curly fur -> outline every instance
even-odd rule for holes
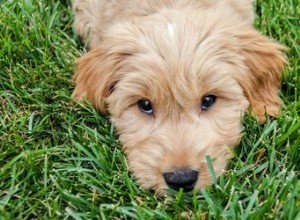
[[[190,168],[200,171],[196,189],[203,188],[212,181],[205,158],[208,154],[212,159],[215,171],[218,176],[225,168],[228,160],[232,155],[232,149],[238,143],[242,129],[241,117],[250,110],[264,123],[266,112],[273,116],[277,116],[281,102],[278,93],[281,73],[286,63],[282,53],[283,47],[258,33],[252,26],[253,16],[251,0],[130,0],[73,0],[73,8],[75,16],[74,27],[79,36],[88,44],[90,51],[78,60],[75,75],[76,86],[72,97],[77,100],[88,99],[99,111],[109,114],[117,130],[133,174],[143,188],[153,188],[159,193],[163,193],[167,187],[162,174],[175,169]],[[140,112],[137,104],[140,99],[150,99],[154,109],[153,117]],[[208,111],[201,111],[201,102],[203,95],[214,94],[218,99]]]

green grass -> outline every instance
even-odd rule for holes
[[[0,219],[168,219],[300,219],[300,65],[300,14],[300,0],[283,1],[279,0],[269,1],[258,0],[256,10],[257,14],[256,27],[263,33],[276,39],[289,48],[286,53],[290,63],[286,70],[280,95],[285,104],[283,111],[277,120],[269,120],[263,127],[251,118],[246,118],[244,138],[236,150],[236,157],[231,161],[227,172],[215,181],[215,184],[194,195],[180,193],[161,198],[155,197],[153,192],[141,190],[128,172],[125,158],[108,119],[101,116],[90,106],[76,103],[71,100],[73,63],[84,51],[72,30],[72,17],[69,1],[39,0],[20,0],[18,1],[0,1],[0,195]]]

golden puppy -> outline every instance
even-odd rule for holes
[[[205,159],[207,155],[212,159],[215,172],[218,176],[225,168],[228,160],[232,155],[232,149],[238,143],[242,129],[241,116],[250,109],[262,123],[265,119],[265,113],[276,117],[281,102],[278,96],[278,88],[281,74],[286,62],[281,51],[283,47],[258,33],[252,26],[253,16],[252,0],[73,0],[73,6],[75,17],[74,26],[76,31],[89,47],[90,51],[77,61],[75,76],[76,83],[73,98],[77,100],[87,99],[99,110],[110,115],[112,121],[115,125],[128,160],[129,166],[138,182],[144,188],[152,188],[163,194],[168,187],[177,190],[182,187],[184,191],[198,190],[213,182]]]

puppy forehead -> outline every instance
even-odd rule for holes
[[[245,72],[242,60],[234,51],[234,42],[230,41],[230,37],[226,35],[226,40],[223,35],[211,33],[211,27],[205,26],[201,29],[196,25],[189,26],[183,22],[175,19],[166,19],[159,22],[154,22],[156,25],[144,27],[134,27],[131,31],[129,35],[132,40],[133,50],[133,54],[123,63],[127,68],[121,83],[128,96],[132,95],[138,98],[146,98],[160,101],[164,99],[173,100],[180,103],[184,100],[189,103],[197,99],[199,100],[204,94],[218,90],[225,91],[235,87],[229,86],[236,84],[233,75],[239,72]]]
[[[205,62],[200,60],[197,58],[193,61],[191,57],[184,59],[178,62],[169,62],[165,59],[157,54],[150,53],[137,56],[131,60],[135,67],[130,71],[124,74],[124,77],[120,83],[129,96],[134,96],[138,99],[141,98],[145,98],[157,103],[163,103],[170,102],[179,104],[183,106],[189,105],[193,105],[200,100],[203,95],[213,93],[229,92],[234,89],[236,82],[231,76],[231,72],[234,71],[230,64],[222,63],[217,63],[215,60],[211,59]]]

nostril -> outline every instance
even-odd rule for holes
[[[198,179],[198,176],[199,172],[195,170],[189,169],[181,169],[173,172],[168,172],[164,173],[164,177],[165,181],[169,187],[173,189],[178,191],[181,187],[185,192],[189,192],[192,191]]]

